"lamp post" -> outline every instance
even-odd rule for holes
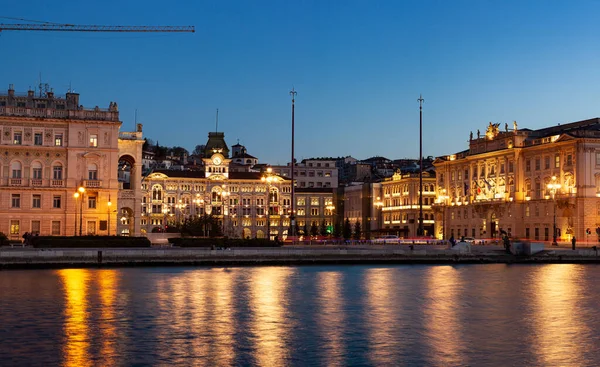
[[[164,206],[162,209],[163,217],[163,231],[167,232],[166,231],[167,219],[167,215],[169,211],[168,207]]]
[[[108,236],[110,236],[110,219],[111,215],[110,211],[112,204],[111,200],[110,199],[110,194],[109,196],[109,201],[107,202],[107,206],[108,226]]]
[[[446,239],[446,225],[445,227],[446,221],[446,207],[449,196],[446,195],[446,189],[442,189],[440,195],[438,195],[438,199],[437,200],[438,204],[442,206],[443,208],[442,229],[443,227],[442,238],[445,242]]]
[[[230,194],[230,192],[225,190],[225,185],[222,185],[221,197],[222,227],[222,235],[225,236],[226,225],[225,224],[226,217],[225,216],[225,207],[226,201],[228,197]]]
[[[292,96],[292,105],[291,128],[291,214],[290,218],[291,228],[292,244],[295,240],[295,200],[294,196],[295,192],[295,168],[294,145],[294,133],[295,97],[297,94],[293,87],[289,94]]]
[[[330,203],[324,208],[328,210],[331,217],[331,222],[332,230],[330,234],[332,237],[333,235],[334,224],[335,218],[334,214],[335,206],[331,203]]]
[[[382,215],[382,208],[384,204],[380,197],[377,197],[375,202],[374,203],[374,204],[378,211],[377,219],[382,223],[377,225],[378,228],[383,226]]]
[[[78,200],[80,196],[79,192],[76,191],[73,195],[73,196],[75,199],[75,207],[74,226],[74,236],[77,236],[77,214]]]
[[[422,181],[423,173],[423,164],[422,141],[422,105],[424,100],[420,94],[420,98],[418,100],[419,104],[420,120],[420,152],[419,156],[420,160],[419,185],[419,217],[418,236],[424,236],[423,221],[423,185]]]
[[[261,177],[261,182],[266,182],[268,187],[267,190],[267,237],[270,241],[271,238],[270,223],[270,218],[271,196],[271,183],[275,180],[275,176],[272,173],[272,168],[268,167],[265,175]],[[292,206],[293,208],[293,203]]]
[[[81,199],[80,200],[80,212],[79,231],[79,236],[82,236],[82,219],[83,201],[84,197],[83,195],[85,192],[85,188],[80,186],[78,189]]]
[[[557,178],[556,176],[552,176],[552,180],[551,181],[547,186],[547,187],[550,191],[553,202],[554,207],[553,220],[553,239],[552,246],[557,246],[557,239],[556,216],[556,200],[555,196],[557,191],[561,188],[561,185],[557,182]]]
[[[196,199],[192,200],[195,205],[195,214],[198,216],[196,217],[200,217],[200,207],[204,202],[204,201],[200,196],[200,194],[196,194]]]

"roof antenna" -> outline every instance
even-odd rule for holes
[[[216,112],[216,128],[215,132],[218,132],[218,117],[219,111],[217,107]]]

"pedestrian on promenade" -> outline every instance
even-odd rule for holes
[[[503,242],[505,249],[505,250],[507,254],[511,254],[510,243],[510,241],[508,236],[505,232],[503,235]]]
[[[571,241],[572,243],[572,250],[575,250],[576,248],[576,240],[575,236],[573,236]]]
[[[455,241],[453,234],[450,239],[449,240],[449,241],[451,245],[451,247],[454,247],[456,243],[456,239]]]

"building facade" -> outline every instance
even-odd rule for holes
[[[436,159],[438,219],[445,224],[438,229],[437,236],[466,236],[480,238],[498,238],[503,231],[514,237],[553,242],[570,241],[574,235],[579,241],[597,240],[596,230],[600,225],[600,119],[594,119],[558,125],[537,130],[519,129],[516,122],[501,129],[500,125],[490,123],[483,135],[478,130],[475,138],[471,132],[469,150]]]
[[[338,171],[335,159],[320,158],[306,159],[294,167],[294,176],[296,183],[296,188],[314,188],[318,189],[325,188],[332,188],[334,189],[338,187]],[[291,165],[289,164],[285,166],[272,166],[274,172],[284,177],[291,177]]]
[[[20,239],[25,232],[43,235],[116,234],[116,221],[111,221],[111,207],[117,200],[119,186],[117,177],[119,129],[121,125],[117,104],[110,102],[108,109],[85,108],[79,104],[79,94],[69,92],[64,96],[57,96],[52,91],[42,90],[38,95],[30,89],[26,94],[17,94],[11,84],[7,94],[0,95],[0,124],[1,128],[0,147],[3,153],[0,159],[0,230],[13,239]]]

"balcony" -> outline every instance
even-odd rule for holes
[[[19,178],[10,178],[9,181],[9,186],[22,186],[23,182],[23,179]]]
[[[86,188],[100,188],[102,185],[102,181],[100,180],[84,180],[83,182],[83,186]]]
[[[43,185],[42,179],[31,179],[31,186],[33,186],[38,187]]]
[[[64,180],[61,180],[54,179],[50,180],[50,186],[53,187],[63,187],[64,185]]]

